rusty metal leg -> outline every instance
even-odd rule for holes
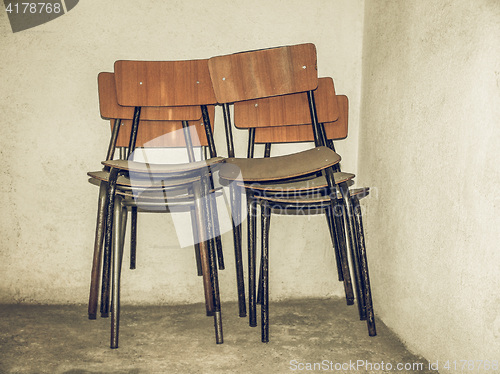
[[[329,209],[331,213],[328,217],[331,221],[332,230],[335,235],[331,240],[336,241],[338,248],[338,253],[341,265],[341,271],[343,275],[344,290],[345,292],[347,305],[354,305],[354,294],[348,259],[346,239],[342,218],[342,201],[335,205],[336,206],[331,205]]]
[[[131,231],[130,252],[130,269],[136,269],[136,258],[137,236],[137,207],[133,206],[131,209]]]
[[[108,317],[109,314],[110,286],[111,256],[112,239],[114,208],[114,201],[116,190],[116,182],[119,170],[112,168],[110,172],[107,190],[106,203],[107,208],[106,225],[104,240],[103,269],[101,291],[101,317]]]
[[[257,283],[257,304],[262,305],[263,303],[263,270],[264,262],[262,258],[263,254],[262,250],[261,253],[261,259],[259,269],[259,275]],[[270,235],[268,234],[270,222],[271,216],[265,217],[262,211],[261,218],[261,232],[266,235]],[[269,221],[266,225],[265,220]],[[268,201],[266,205],[269,205]],[[271,209],[270,206],[269,209]]]
[[[369,276],[368,265],[365,242],[361,208],[359,204],[359,200],[356,196],[352,196],[351,200],[353,207],[354,217],[354,221],[358,246],[358,254],[361,276],[361,280],[362,278],[366,310],[366,317],[369,336],[376,336],[376,330],[374,313],[372,299],[371,288]]]
[[[271,210],[269,205],[264,201],[261,206],[262,222],[261,249],[262,247],[262,265],[261,269],[262,273],[262,293],[261,316],[261,342],[269,342],[269,234]]]
[[[221,239],[220,235],[219,220],[218,215],[217,204],[215,196],[215,193],[208,195],[208,200],[211,206],[210,208],[212,213],[212,224],[213,238],[215,242],[216,250],[218,264],[220,271],[225,269],[223,253]]]
[[[211,282],[211,277],[209,261],[209,250],[205,227],[206,227],[206,223],[203,217],[206,217],[205,208],[202,200],[203,198],[201,192],[201,183],[194,183],[193,189],[195,209],[195,214],[197,223],[199,243],[202,272],[205,300],[206,312],[207,316],[214,316],[213,294]]]
[[[241,229],[241,198],[242,196],[241,189],[233,183],[230,187],[230,195],[232,214],[233,240],[234,244],[235,258],[236,278],[238,295],[239,317],[246,317],[246,303],[245,298],[244,277],[242,256]]]
[[[327,209],[325,211],[325,215],[327,222],[334,249],[334,251],[337,267],[338,279],[341,283],[344,280],[342,268],[342,264],[340,251],[337,236],[335,229],[332,224],[332,214],[331,210]]]
[[[128,214],[128,208],[124,206],[120,212],[121,214],[120,220],[121,218],[120,235],[120,242],[122,247],[124,247],[125,239],[126,229]]]
[[[352,207],[347,183],[338,184],[342,195],[342,212],[344,225],[346,232],[346,236],[352,263],[353,270],[356,288],[356,296],[358,303],[358,308],[360,319],[365,321],[366,317],[366,308],[363,287],[363,283],[361,277],[360,268],[358,259],[357,242],[355,235],[355,231],[353,215],[353,209]]]
[[[260,305],[262,305],[263,300],[262,277],[262,269],[263,265],[262,260],[262,252],[261,254],[261,258],[259,270],[259,275],[257,281],[257,296],[256,303]]]
[[[121,203],[121,197],[117,195],[115,199],[114,209],[113,238],[112,277],[112,292],[111,315],[111,327],[110,348],[118,348],[119,329],[120,307],[120,283],[121,269],[123,254],[123,234],[124,225],[122,224],[122,220],[126,213],[123,214]]]
[[[99,194],[95,236],[93,260],[92,267],[88,311],[88,319],[96,319],[97,311],[99,288],[102,260],[102,250],[106,212],[106,183],[102,182],[100,184]]]
[[[195,257],[197,269],[197,272],[198,276],[202,276],[203,273],[202,268],[200,253],[199,237],[195,210],[194,211],[194,207],[190,209],[190,214],[192,226],[194,243],[195,253]]]
[[[247,220],[248,228],[247,238],[248,244],[248,276],[249,282],[248,289],[249,297],[248,295],[249,311],[249,325],[253,327],[257,326],[256,307],[256,278],[255,280],[256,272],[256,245],[255,241],[256,233],[256,204],[254,200],[253,193],[251,190],[247,190],[246,194],[247,198],[248,216]]]
[[[215,330],[216,344],[223,344],[223,335],[220,300],[217,265],[216,246],[214,238],[215,234],[213,230],[214,226],[211,221],[214,217],[212,209],[213,207],[210,196],[210,182],[207,175],[203,177],[201,183],[203,200],[205,206],[204,212],[205,214],[204,219],[206,223],[206,237],[209,244],[208,247],[208,254],[209,266],[211,285],[213,304],[214,324]]]

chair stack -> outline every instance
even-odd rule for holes
[[[224,269],[215,197],[219,183],[229,186],[232,218],[239,315],[245,318],[246,309],[242,247],[242,202],[245,195],[247,208],[248,285],[249,325],[257,326],[256,304],[261,304],[261,341],[269,342],[269,234],[271,213],[324,214],[330,231],[339,280],[343,282],[347,304],[351,306],[356,298],[360,319],[367,321],[369,336],[376,335],[370,283],[359,199],[369,194],[369,188],[349,189],[355,175],[340,171],[340,157],[335,151],[333,140],[347,137],[348,101],[346,96],[336,95],[332,78],[318,78],[315,45],[308,43],[212,57],[206,60],[176,61],[116,61],[114,73],[100,73],[99,78],[99,93],[102,118],[113,119],[113,130],[103,171],[88,173],[94,183],[100,185],[98,211],[89,303],[89,318],[96,318],[99,278],[102,271],[101,292],[101,316],[106,317],[111,306],[111,348],[118,348],[120,277],[127,212],[132,211],[131,268],[135,267],[136,216],[138,211],[183,209],[191,213],[198,275],[202,275],[207,315],[214,315],[216,343],[223,342],[217,267]],[[165,160],[158,164],[133,161],[134,149],[145,146],[185,147],[188,161],[180,164]],[[228,158],[218,158],[213,137],[213,105],[222,106]],[[314,142],[314,147],[306,151],[271,158],[272,143]],[[247,158],[234,158],[233,127],[249,132]],[[260,270],[257,277],[257,238],[256,221],[259,207],[262,220]],[[195,158],[193,146],[208,147],[210,157],[202,160]],[[254,158],[254,144],[265,144],[265,158]],[[125,151],[121,151],[122,159],[113,160],[116,147],[123,149],[129,141]],[[235,123],[231,119],[231,105]]]

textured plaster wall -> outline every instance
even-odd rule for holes
[[[377,198],[366,202],[366,227],[375,305],[378,314],[410,347],[430,360],[439,360],[441,370],[445,360],[498,360],[500,349],[500,250],[500,174],[498,163],[500,152],[500,2],[483,0],[435,1],[431,0],[387,1],[366,1],[365,12],[359,170],[360,181],[377,188]]]
[[[67,14],[48,23],[16,34],[12,34],[5,12],[0,12],[0,92],[1,134],[0,203],[3,210],[0,216],[0,302],[57,303],[87,302],[97,198],[97,188],[87,183],[86,171],[97,169],[105,154],[109,137],[109,125],[99,117],[97,95],[97,73],[111,70],[116,59],[172,60],[210,57],[214,55],[311,41],[317,45],[319,75],[334,77],[338,91],[351,97],[350,138],[338,144],[346,169],[355,170],[357,155],[364,0],[213,1],[110,1],[84,0]],[[180,248],[169,215],[140,215],[138,269],[134,271],[124,269],[122,302],[166,303],[203,301],[201,279],[196,277],[192,248]],[[335,280],[334,265],[326,223],[323,217],[312,217],[308,220],[286,217],[272,221],[271,297],[342,295],[342,286]],[[232,256],[232,237],[227,233],[223,238],[226,251],[227,270],[221,273],[222,299],[236,299]],[[236,131],[237,155],[245,155],[246,135]],[[219,122],[216,126],[216,141],[221,154],[225,155],[224,136]]]

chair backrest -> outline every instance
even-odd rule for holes
[[[114,66],[117,95],[117,102],[124,106],[191,106],[217,104],[212,86],[208,66],[208,59],[203,60],[173,61],[128,61],[124,60],[116,61]]]
[[[117,90],[115,80],[115,74],[108,72],[101,72],[98,76],[98,85],[100,112],[102,118],[107,119],[123,119],[121,120],[133,119],[135,106],[125,106],[118,104]],[[192,106],[166,107],[153,107],[155,106],[144,107],[141,112],[141,119],[146,120],[198,120],[203,116],[199,106]]]
[[[138,130],[136,143],[136,147],[186,147],[185,138],[183,132],[182,121],[159,121],[141,120]],[[196,147],[203,146],[209,146],[203,120],[203,118],[195,121],[188,121],[191,136],[192,146]],[[117,138],[116,147],[128,147],[132,126],[132,120],[122,120],[120,130]],[[215,107],[212,105],[208,107],[211,128],[213,129],[215,111]],[[113,128],[113,121],[111,121],[111,128]]]
[[[181,106],[177,107],[144,107],[141,113],[140,125],[138,129],[136,147],[185,147],[186,145],[182,129],[182,120],[189,121],[193,146],[207,146],[208,142],[204,127],[200,106]],[[111,119],[111,128],[113,129],[115,119],[120,119],[121,123],[115,146],[120,147],[128,147],[129,143],[134,113],[134,107],[123,106],[118,104],[116,90],[114,73],[103,72],[98,75],[98,86],[101,117],[105,119]],[[211,125],[213,130],[215,107],[211,105],[208,110]]]
[[[310,123],[307,122],[301,125],[297,125],[276,127],[261,127],[255,129],[255,144],[278,143],[309,142],[314,141],[314,135]],[[336,140],[346,138],[348,133],[348,98],[344,95],[338,95],[333,99],[337,102],[339,110],[339,115],[337,121],[323,123],[325,130],[326,136],[328,140]]]
[[[209,59],[208,64],[213,87],[218,103],[232,103],[241,101],[308,91],[316,89],[317,85],[317,68],[316,49],[313,43],[295,45],[245,52],[228,55],[213,57]]]
[[[200,106],[209,145],[210,154],[212,158],[217,155],[208,113],[207,105],[217,104],[211,81],[208,66],[208,59],[202,60],[170,61],[128,61],[124,60],[116,61],[114,65],[115,71],[115,80],[118,104],[124,106],[134,106],[134,116],[128,150],[128,158],[132,154],[136,146],[139,123],[142,107],[175,106]],[[186,146],[190,161],[195,161],[191,142],[188,136],[189,132],[188,119],[184,119],[181,124],[185,132]]]
[[[309,124],[311,123],[311,117],[307,94],[305,93],[298,93],[273,97],[238,102],[234,104],[234,123],[237,128],[253,128],[277,126],[283,126]],[[321,123],[332,122],[337,120],[339,116],[339,108],[337,104],[333,78],[320,78],[318,81],[318,87],[314,92],[318,121]]]

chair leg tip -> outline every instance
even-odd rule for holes
[[[346,299],[347,305],[354,305],[354,299]]]
[[[108,318],[109,317],[109,313],[101,313],[101,318]]]
[[[214,312],[212,311],[207,311],[206,314],[207,317],[213,317],[214,316]]]
[[[93,314],[89,314],[88,317],[89,320],[94,320],[96,319],[96,315],[94,312]]]

